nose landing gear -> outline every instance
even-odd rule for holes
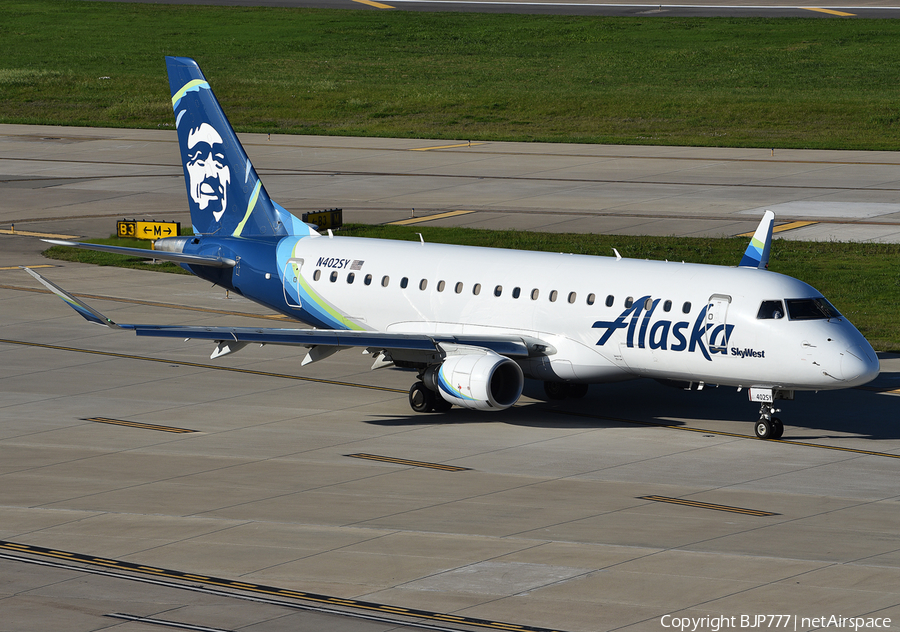
[[[780,411],[772,403],[764,402],[760,404],[760,417],[755,426],[755,433],[758,438],[763,439],[780,439],[784,431],[784,426],[780,418],[773,416]]]

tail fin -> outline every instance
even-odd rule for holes
[[[240,236],[311,234],[311,229],[271,200],[198,65],[193,59],[181,57],[166,57],[166,62],[194,233]]]
[[[771,246],[774,221],[774,212],[767,210],[753,235],[742,259],[739,264],[739,267],[750,267],[764,269],[768,267]]]

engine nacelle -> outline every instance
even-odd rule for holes
[[[524,375],[519,365],[512,360],[489,351],[448,356],[441,365],[429,369],[423,377],[426,386],[438,393],[440,397],[449,403],[470,409],[487,410],[503,410],[513,405],[520,398],[524,384]]]

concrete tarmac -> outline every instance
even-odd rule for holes
[[[484,142],[249,134],[241,138],[271,196],[294,214],[334,207],[343,207],[346,222],[381,223],[414,219],[431,224],[547,231],[664,235],[731,236],[753,230],[766,208],[776,212],[778,237],[811,240],[900,242],[900,156],[896,152],[784,150]],[[173,130],[139,130],[0,125],[0,184],[5,202],[0,209],[0,227],[103,236],[115,231],[115,220],[133,216],[190,222],[185,209],[185,190],[175,134]]]
[[[900,358],[883,356],[880,379],[866,388],[820,394],[804,393],[783,404],[784,440],[763,442],[751,436],[757,407],[730,388],[685,392],[645,381],[593,386],[585,399],[548,403],[532,383],[518,406],[493,415],[455,409],[445,415],[414,415],[405,399],[414,374],[398,370],[369,371],[370,360],[350,350],[301,369],[302,351],[281,347],[249,348],[216,361],[207,360],[212,344],[139,338],[89,325],[16,266],[53,265],[42,273],[119,322],[268,326],[265,310],[194,278],[48,261],[40,255],[43,244],[21,231],[90,236],[109,234],[121,216],[189,221],[182,212],[185,192],[173,132],[3,126],[0,130],[0,229],[14,223],[18,234],[0,238],[0,630],[158,630],[168,622],[225,630],[387,630],[417,624],[452,630],[665,630],[674,617],[731,617],[739,630],[742,615],[791,615],[780,628],[817,629],[813,616],[888,618],[900,628],[900,427]],[[756,208],[830,198],[834,217],[779,214],[779,218],[881,232],[866,238],[888,240],[898,221],[890,206],[897,165],[890,154],[737,150],[496,144],[417,151],[457,143],[404,140],[247,136],[247,148],[273,197],[295,212],[343,205],[348,221],[391,221],[468,210],[433,223],[648,232],[652,234],[733,234],[754,228]],[[292,606],[313,606],[396,619],[400,625],[297,610]],[[280,601],[261,604],[198,589]],[[110,613],[153,619],[141,622],[109,618]]]

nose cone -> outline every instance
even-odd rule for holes
[[[841,356],[841,372],[843,380],[849,383],[848,386],[859,386],[872,380],[878,375],[880,368],[877,357],[873,349],[868,345],[864,346],[857,345],[849,347]]]

